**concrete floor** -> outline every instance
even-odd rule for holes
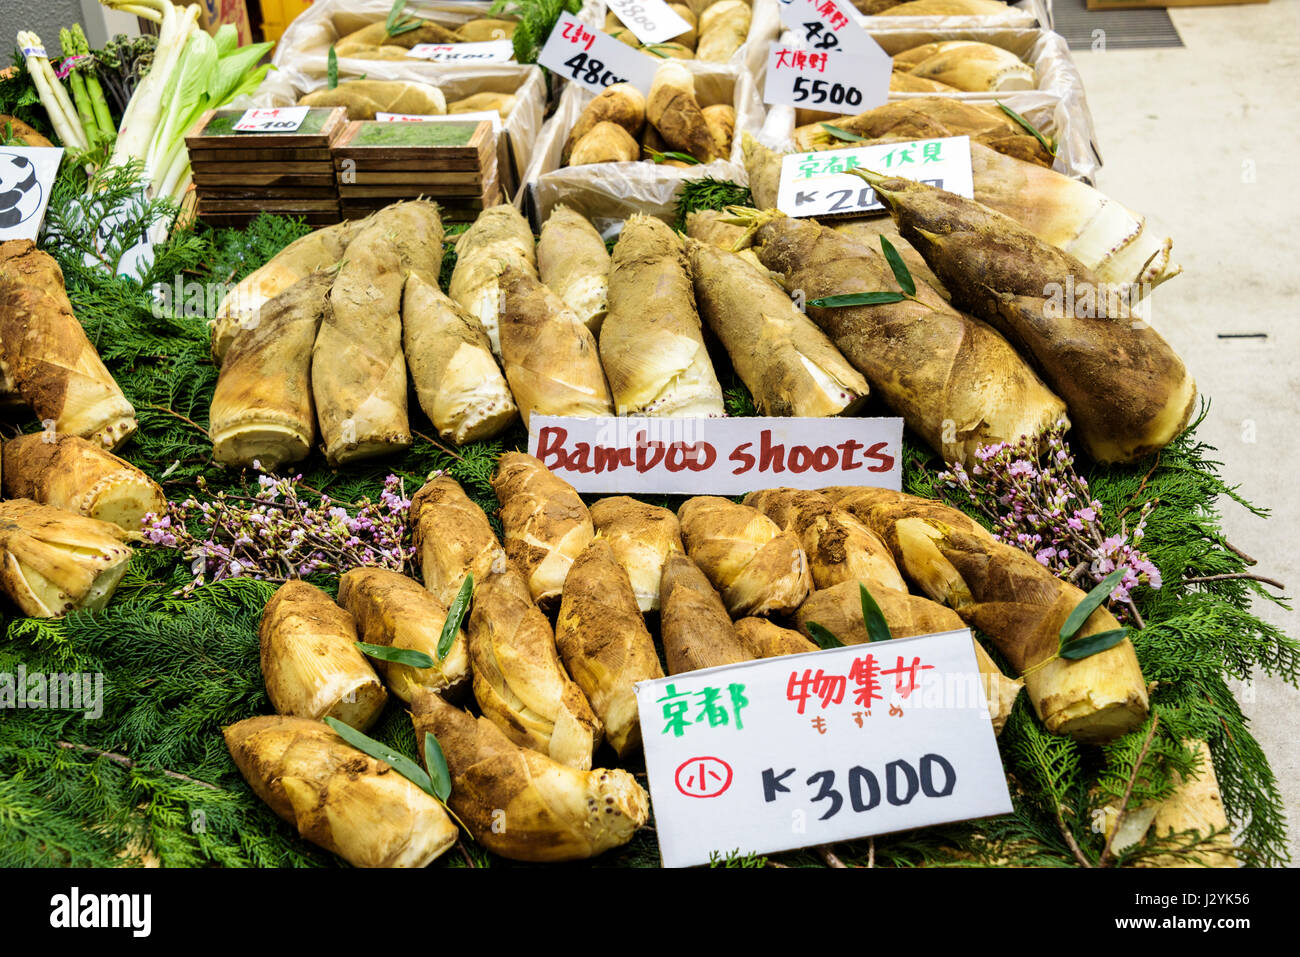
[[[1076,52],[1105,163],[1098,185],[1111,196],[1148,216],[1148,226],[1174,238],[1174,251],[1185,272],[1154,293],[1151,321],[1179,350],[1213,407],[1199,435],[1220,450],[1226,478],[1251,502],[1273,509],[1270,519],[1259,519],[1230,501],[1224,503],[1224,525],[1229,540],[1257,559],[1259,573],[1286,583],[1289,594],[1300,596],[1300,554],[1289,537],[1300,524],[1300,504],[1295,477],[1300,471],[1300,446],[1292,441],[1300,406],[1300,330],[1296,318],[1300,281],[1295,259],[1300,247],[1300,187],[1293,168],[1300,153],[1300,61],[1295,42],[1300,33],[1300,0],[1273,0],[1267,4],[1175,9],[1170,14],[1186,45],[1184,49]],[[1300,862],[1300,693],[1277,679],[1260,678],[1237,694],[1279,778],[1291,824],[1290,845],[1294,866]],[[1300,613],[1257,600],[1255,612],[1293,636],[1300,636]],[[1220,339],[1224,334],[1264,333],[1263,339]]]

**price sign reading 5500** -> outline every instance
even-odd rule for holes
[[[794,97],[798,103],[824,104],[839,106],[858,107],[863,101],[863,94],[856,86],[840,84],[819,79],[812,80],[801,76],[793,80],[793,91]]]
[[[596,93],[613,84],[627,82],[638,88],[644,94],[648,94],[657,64],[655,60],[606,34],[587,25],[566,13],[557,22],[537,59],[541,65]]]
[[[771,104],[816,108],[846,114],[857,113],[884,103],[887,99],[892,61],[887,57],[861,56],[833,48],[825,52],[773,44],[770,50],[764,89],[764,102]]]

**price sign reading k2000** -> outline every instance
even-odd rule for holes
[[[613,84],[627,82],[648,95],[657,65],[655,60],[606,34],[583,23],[566,12],[556,23],[538,58],[538,64],[596,93]]]
[[[907,141],[848,149],[792,154],[783,157],[777,204],[782,212],[795,217],[853,215],[880,211],[884,208],[869,185],[849,171],[859,168],[921,182],[968,198],[974,198],[969,136],[929,140]]]
[[[683,673],[637,684],[635,693],[662,861],[668,867],[707,864],[714,853],[769,853],[1009,812],[1012,808],[989,713],[986,681],[979,670],[969,629],[855,645]]]
[[[774,43],[770,49],[764,88],[764,101],[770,103],[847,114],[858,114],[887,102],[889,80],[892,67],[888,57],[861,56],[844,52],[809,50]]]

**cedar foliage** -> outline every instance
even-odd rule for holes
[[[104,675],[104,714],[96,721],[67,710],[6,711],[0,721],[0,866],[123,866],[154,860],[168,866],[339,866],[339,860],[297,838],[247,787],[225,750],[221,727],[269,710],[258,663],[257,624],[274,585],[243,578],[208,584],[184,600],[173,593],[192,576],[173,551],[141,546],[108,609],[49,621],[3,615],[0,672],[90,672]],[[1066,831],[1090,864],[1099,861],[1104,841],[1091,827],[1094,810],[1119,799],[1133,779],[1132,806],[1169,795],[1172,772],[1190,768],[1189,737],[1209,740],[1225,803],[1247,864],[1276,865],[1287,862],[1285,826],[1276,780],[1228,686],[1255,671],[1300,680],[1300,645],[1250,612],[1253,598],[1275,600],[1255,582],[1236,580],[1181,586],[1183,576],[1242,572],[1247,565],[1223,540],[1216,503],[1223,495],[1263,516],[1222,482],[1212,450],[1195,438],[1198,421],[1154,460],[1129,467],[1094,467],[1086,475],[1112,526],[1147,500],[1158,499],[1144,543],[1167,583],[1158,591],[1140,589],[1135,596],[1149,627],[1132,636],[1160,721],[1146,758],[1134,772],[1150,724],[1100,749],[1044,733],[1022,695],[999,742],[1016,806],[1012,815],[839,845],[835,852],[849,864],[882,866],[1079,865]],[[214,467],[205,429],[216,373],[208,357],[207,315],[174,302],[170,311],[159,309],[148,288],[181,280],[232,284],[308,229],[295,221],[262,215],[245,230],[186,231],[160,248],[143,284],[85,267],[76,235],[49,250],[60,259],[73,307],[139,415],[141,428],[123,455],[162,482],[170,498],[186,497],[202,474],[212,489],[252,494],[257,476]],[[447,469],[496,522],[489,476],[501,451],[525,447],[522,427],[494,441],[451,450],[425,438],[434,432],[411,397],[412,426],[421,437],[401,456],[334,472],[317,452],[300,465],[304,485],[345,503],[376,496],[389,472],[403,477],[409,495],[436,469]],[[940,460],[908,435],[905,439],[904,486],[912,493],[942,498]],[[1172,852],[1194,860],[1210,834],[1146,840],[1118,856],[1121,865]],[[371,734],[410,756],[417,755],[410,721],[399,701],[390,705]],[[628,845],[591,862],[595,867],[658,865],[653,829],[645,828]],[[685,196],[682,209],[734,203],[738,192],[705,183]],[[750,396],[735,376],[724,381],[730,414],[754,414]],[[466,856],[476,867],[509,865],[464,837]],[[787,866],[823,866],[815,850],[775,857]],[[715,866],[759,867],[764,859],[728,854],[717,857]],[[467,858],[453,852],[437,860],[435,867],[467,867]],[[54,222],[67,234],[79,227],[56,211]],[[67,179],[54,201],[65,204],[76,178]],[[323,574],[312,580],[333,592],[338,579]],[[455,251],[448,243],[443,273],[444,289]]]

